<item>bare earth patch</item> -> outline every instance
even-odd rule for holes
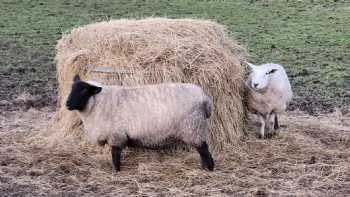
[[[31,109],[25,112],[9,112],[0,116],[0,190],[1,196],[132,196],[234,196],[343,196],[350,193],[350,114],[343,114],[339,111],[329,114],[314,117],[298,111],[290,112],[288,117],[284,116],[280,119],[283,126],[280,136],[265,140],[257,139],[251,132],[241,140],[238,146],[226,146],[224,151],[215,153],[216,167],[214,172],[202,171],[199,165],[199,157],[195,151],[174,152],[170,153],[129,149],[123,152],[122,172],[113,174],[108,149],[104,149],[70,143],[59,142],[52,146],[47,146],[43,132],[53,114],[50,110],[43,108],[41,110]],[[251,130],[257,129],[252,125]]]

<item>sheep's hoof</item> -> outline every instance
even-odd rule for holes
[[[112,165],[112,171],[116,173],[120,172],[121,170],[121,169],[120,165]]]
[[[210,158],[206,160],[202,160],[201,165],[202,163],[202,168],[204,169],[208,169],[209,171],[213,171],[214,169],[215,164],[211,156]]]
[[[266,138],[270,139],[275,135],[277,134],[275,132],[271,132],[267,134]]]
[[[120,167],[113,167],[113,172],[117,173],[120,172]]]
[[[261,135],[260,133],[258,134],[257,135],[258,139],[265,139],[265,135]]]

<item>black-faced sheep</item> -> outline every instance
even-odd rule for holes
[[[261,122],[260,135],[263,139],[265,136],[265,126],[268,132],[269,132],[273,126],[274,132],[278,132],[279,127],[278,120],[278,114],[285,111],[292,98],[293,94],[289,80],[285,70],[281,65],[269,63],[270,64],[263,64],[259,66],[254,65],[250,63],[246,62],[250,69],[250,73],[248,77],[246,85],[248,90],[248,108],[252,113],[257,114]]]
[[[192,84],[174,83],[129,87],[115,86],[107,86],[101,85],[95,82],[81,81],[79,76],[75,76],[73,85],[66,104],[67,110],[77,110],[81,118],[88,137],[94,142],[100,145],[109,144],[111,147],[113,168],[117,171],[120,171],[120,156],[123,148],[137,141],[146,147],[160,144],[169,139],[176,139],[195,147],[200,155],[202,163],[202,167],[212,171],[214,168],[214,162],[208,148],[207,141],[208,131],[208,120],[211,114],[213,106],[211,98],[200,88]]]

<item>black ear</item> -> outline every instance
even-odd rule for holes
[[[272,70],[267,73],[267,74],[271,74],[277,71],[277,69],[272,69]]]
[[[80,77],[77,73],[74,77],[73,81],[75,82],[80,81]]]
[[[100,93],[102,90],[102,88],[100,87],[94,86],[90,85],[92,86],[89,86],[89,92],[93,95]]]

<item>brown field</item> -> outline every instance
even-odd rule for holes
[[[316,116],[311,116],[299,111],[289,112],[281,118],[282,127],[280,136],[276,136],[271,139],[262,140],[257,138],[252,134],[245,136],[237,146],[226,146],[224,151],[214,153],[216,168],[214,172],[202,171],[199,165],[199,157],[195,151],[161,151],[148,151],[128,149],[123,152],[122,172],[113,173],[108,150],[96,149],[92,146],[82,146],[74,144],[61,143],[51,146],[46,145],[46,139],[43,134],[50,119],[54,114],[53,110],[44,108],[40,110],[32,108],[27,111],[13,111],[1,115],[0,150],[0,196],[345,196],[350,194],[350,115],[347,110],[337,110],[333,113]],[[253,117],[250,130],[256,129]]]

